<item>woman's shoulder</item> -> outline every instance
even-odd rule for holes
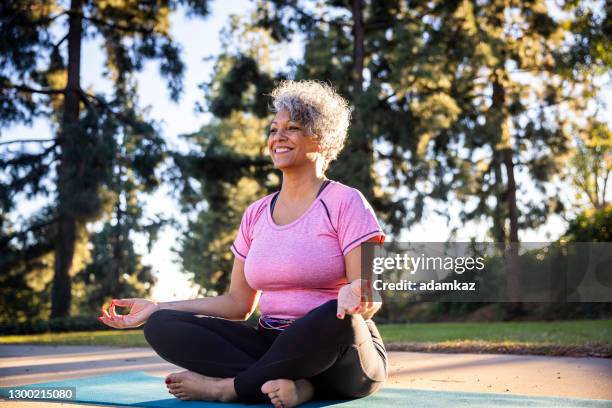
[[[274,192],[258,199],[247,206],[244,213],[247,218],[254,219],[258,218],[264,211],[272,198],[276,192]]]
[[[332,180],[329,192],[326,195],[328,200],[334,202],[338,204],[342,204],[349,203],[355,200],[361,201],[365,199],[364,195],[356,188],[349,186],[338,181]]]

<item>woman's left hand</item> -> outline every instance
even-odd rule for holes
[[[369,281],[358,279],[346,285],[339,289],[338,298],[337,316],[340,320],[344,318],[345,314],[360,314],[369,319],[373,313],[380,308],[381,302],[373,302],[372,288],[366,286],[363,291],[363,298],[362,295],[362,285],[369,285]]]

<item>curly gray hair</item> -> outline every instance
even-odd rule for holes
[[[298,81],[284,80],[270,93],[273,99],[271,109],[274,114],[286,109],[291,119],[303,125],[318,141],[324,161],[323,170],[326,170],[330,162],[335,160],[344,146],[346,140],[351,117],[351,111],[348,101],[338,94],[334,88],[322,82],[311,80]]]

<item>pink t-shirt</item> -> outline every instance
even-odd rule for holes
[[[262,292],[259,305],[262,315],[295,320],[328,301],[336,298],[340,287],[347,283],[344,259],[344,255],[362,243],[373,238],[383,242],[385,237],[372,208],[359,191],[336,181],[331,181],[321,192],[309,208],[297,219],[289,224],[280,226],[273,221],[269,205],[276,192],[254,202],[245,210],[237,236],[231,248],[236,257],[245,263],[245,277],[251,287]]]

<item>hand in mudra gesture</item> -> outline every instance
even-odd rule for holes
[[[156,302],[141,298],[133,298],[129,299],[113,299],[107,312],[103,307],[101,311],[102,315],[98,319],[103,323],[111,327],[122,329],[125,328],[133,328],[138,327],[144,324],[152,313],[159,309]],[[116,314],[115,309],[115,305],[120,306],[131,307],[129,314],[125,315]]]
[[[379,309],[381,302],[374,302],[372,289],[369,281],[358,279],[345,285],[339,290],[338,297],[337,317],[342,320],[346,314],[361,314],[368,318],[374,309]]]

